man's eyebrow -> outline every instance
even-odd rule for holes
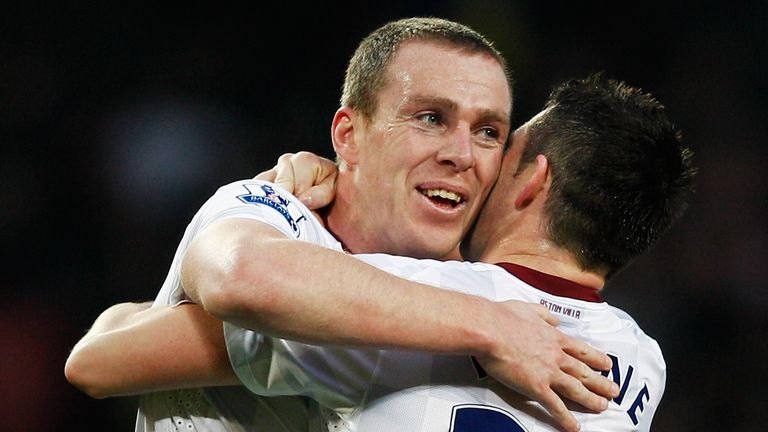
[[[511,120],[510,116],[495,110],[490,110],[486,109],[481,111],[479,118],[481,122],[486,123],[497,122],[502,124],[507,125],[511,124]]]
[[[458,104],[454,101],[448,98],[438,96],[422,95],[416,95],[405,98],[405,105],[415,104],[424,105],[438,106],[446,109],[450,109],[454,110],[458,108]]]

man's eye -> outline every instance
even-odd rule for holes
[[[494,128],[490,127],[485,127],[483,128],[482,129],[482,133],[483,133],[485,137],[493,139],[498,139],[500,135],[498,130]]]
[[[426,113],[419,116],[418,117],[419,120],[424,123],[431,125],[438,125],[441,123],[441,119],[439,115],[435,113]]]

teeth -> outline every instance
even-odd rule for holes
[[[445,199],[451,200],[457,203],[457,204],[461,202],[461,196],[453,192],[442,189],[428,189],[421,192],[425,195],[429,197],[439,197]]]

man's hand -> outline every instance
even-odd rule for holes
[[[309,209],[314,210],[325,207],[332,202],[335,196],[335,184],[337,173],[337,166],[331,161],[306,151],[295,153],[287,153],[280,156],[276,165],[271,169],[258,174],[255,179],[270,181],[292,193],[302,201]]]
[[[493,318],[498,324],[494,327],[502,331],[510,328],[515,330],[504,334],[499,334],[492,338],[497,344],[492,347],[489,354],[476,356],[483,368],[499,382],[540,403],[566,431],[579,431],[579,426],[575,418],[569,411],[562,398],[571,400],[595,412],[601,412],[607,408],[608,400],[618,395],[619,389],[615,383],[594,370],[610,370],[611,362],[609,357],[585,343],[567,336],[556,328],[558,321],[544,306],[515,301],[499,302]]]

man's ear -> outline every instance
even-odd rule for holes
[[[332,124],[332,141],[334,149],[340,160],[349,165],[355,165],[358,160],[358,147],[356,141],[356,125],[361,120],[358,115],[352,108],[346,107],[341,107],[335,113]]]
[[[547,180],[549,175],[548,162],[546,156],[539,154],[531,165],[525,169],[519,181],[524,181],[525,183],[522,189],[515,199],[515,207],[520,209],[530,204],[540,192],[542,192],[547,184]]]

